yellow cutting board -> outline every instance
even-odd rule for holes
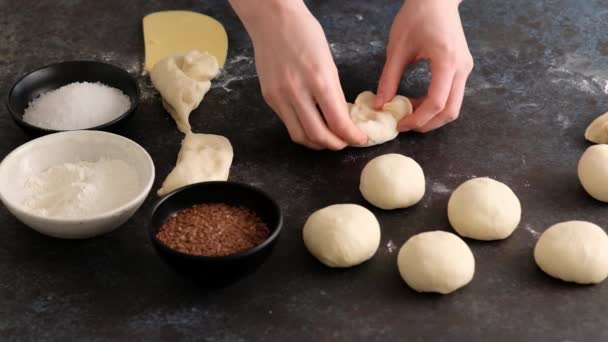
[[[221,68],[224,64],[226,59],[228,47],[228,39],[226,31],[222,24],[216,20],[206,15],[191,11],[162,11],[148,14],[143,19],[143,28],[145,47],[145,69],[149,71],[160,60],[166,57],[179,54],[184,54],[189,51],[196,50],[209,53],[216,57]]]

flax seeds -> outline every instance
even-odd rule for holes
[[[223,256],[237,253],[251,248],[263,242],[270,234],[269,228],[256,213],[247,208],[218,203],[208,203],[195,205],[179,211],[170,217],[160,228],[156,236],[163,243],[173,249],[186,254],[205,256]]]

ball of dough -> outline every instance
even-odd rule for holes
[[[590,141],[595,143],[602,144],[608,144],[608,111],[600,116],[595,119],[588,127],[585,132],[585,138]]]
[[[592,223],[581,221],[569,221],[556,224],[547,229],[541,236],[537,242],[534,251],[534,257],[537,264],[545,273],[562,280],[582,284],[594,284],[602,282],[608,275],[608,235],[598,226]]]
[[[353,204],[336,204],[321,209],[313,213],[306,222],[303,229],[303,237],[305,245],[311,254],[324,264],[330,267],[350,267],[364,262],[372,257],[377,250],[380,242],[380,225],[372,212],[361,206]]]
[[[377,157],[368,162],[361,173],[360,182],[360,190],[364,198],[369,202],[375,206],[384,209],[406,208],[419,202],[424,195],[425,191],[425,179],[423,171],[417,162],[410,158],[399,154],[386,154]]]
[[[473,254],[465,242],[455,234],[442,231],[432,231],[418,234],[410,238],[401,248],[398,255],[398,268],[403,279],[411,288],[419,292],[437,292],[443,294],[450,293],[466,285],[472,280],[475,269],[475,262]]]
[[[469,180],[460,185],[452,194],[448,203],[448,217],[451,225],[461,236],[481,240],[495,240],[507,238],[518,226],[521,216],[521,206],[518,198],[507,185],[492,179],[484,177]]]
[[[581,158],[578,165],[578,174],[580,182],[586,191],[594,198],[603,202],[608,202],[608,145],[603,144],[589,147],[584,153]]]

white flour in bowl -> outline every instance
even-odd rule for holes
[[[134,168],[124,161],[115,159],[101,159],[95,162],[82,161],[74,163],[66,163],[54,166],[38,174],[29,177],[25,182],[26,194],[24,205],[39,215],[50,217],[73,218],[87,217],[109,211],[125,204],[136,196],[139,186],[138,174]]]

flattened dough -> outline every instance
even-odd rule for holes
[[[207,92],[210,88],[211,84],[210,80],[216,76],[219,71],[219,67],[216,58],[205,52],[191,51],[184,55],[168,57],[162,60],[155,65],[150,74],[152,82],[155,87],[160,93],[163,99],[163,107],[169,112],[176,122],[178,129],[185,134],[191,133],[191,127],[189,123],[189,115],[200,103]]]
[[[148,14],[143,19],[143,29],[145,48],[145,69],[150,71],[157,62],[169,56],[180,55],[193,50],[206,51],[216,58],[219,65],[223,66],[226,59],[228,48],[228,39],[226,31],[220,22],[206,15],[191,11],[162,11]]]
[[[608,144],[608,111],[597,118],[590,124],[586,130],[585,134],[585,138],[590,141],[599,144]]]
[[[179,152],[176,165],[163,183],[162,187],[158,191],[158,195],[162,196],[178,188],[195,183],[209,181],[224,181],[228,179],[229,172],[233,157],[233,150],[229,140],[223,136],[208,134],[202,134],[188,133],[182,142],[182,146]]]
[[[380,111],[374,110],[373,105],[375,94],[370,91],[365,91],[357,96],[354,104],[348,103],[351,117],[353,121],[368,137],[368,141],[358,147],[366,147],[381,144],[394,139],[399,133],[397,126],[398,122],[406,116],[412,113],[413,108],[411,103],[407,97],[398,95],[384,105]]]

